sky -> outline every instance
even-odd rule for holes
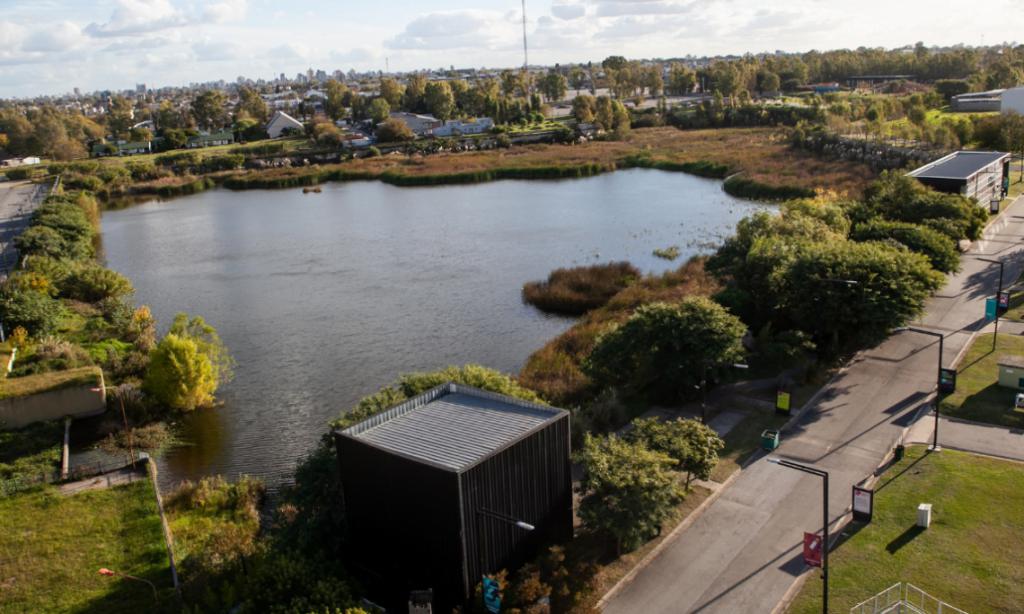
[[[303,0],[288,2],[261,0],[219,0],[200,2],[184,0],[0,0],[0,97],[25,97],[107,89],[125,89],[141,82],[153,87],[238,78],[271,78],[283,72],[290,76],[307,68],[404,71],[427,68],[511,67],[523,64],[521,0]],[[599,60],[613,54],[636,58],[694,56],[877,46],[893,48],[922,41],[928,45],[985,45],[1020,40],[1024,18],[1022,0],[987,0],[982,11],[967,3],[934,0],[526,0],[530,64],[549,64]]]

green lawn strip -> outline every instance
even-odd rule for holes
[[[63,371],[54,371],[14,378],[7,378],[0,382],[0,399],[25,396],[36,394],[43,392],[82,385],[96,386],[100,383],[101,369],[95,366],[87,366]]]
[[[52,474],[60,461],[62,445],[63,426],[60,420],[30,425],[20,430],[8,431],[0,430],[0,480],[21,479],[32,479]]]
[[[788,417],[763,410],[752,410],[750,414],[724,436],[725,446],[719,455],[720,461],[711,474],[711,480],[719,483],[723,482],[733,473],[738,470],[749,457],[760,448],[762,431],[769,429],[778,429],[787,421]]]
[[[1011,411],[1017,390],[998,386],[998,361],[1000,357],[1010,355],[1024,356],[1024,337],[1004,334],[999,335],[996,350],[992,350],[992,334],[983,334],[977,336],[958,367],[956,392],[944,397],[941,404],[941,413],[946,416],[1016,428],[1024,427],[1024,414]]]
[[[1024,465],[947,450],[929,455],[922,446],[909,447],[905,459],[887,470],[876,487],[873,521],[868,525],[850,524],[845,531],[846,536],[830,555],[830,612],[847,612],[855,605],[899,581],[908,582],[942,600],[974,614],[1019,612],[1024,599],[1024,569],[1021,565],[1020,540],[1024,530]],[[817,574],[812,574],[789,610],[789,614],[811,614],[821,611],[821,584]],[[926,530],[915,529],[917,504],[930,502],[933,506],[932,526]]]
[[[0,498],[0,598],[0,613],[45,612],[131,613],[170,610],[174,600],[167,556],[151,482],[143,477],[138,482],[102,490],[87,491],[71,496],[62,496],[54,486],[38,487],[14,496]],[[104,567],[150,580],[160,591],[160,607],[154,606],[152,589],[143,583],[98,575],[98,570]]]

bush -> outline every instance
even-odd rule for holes
[[[285,149],[285,144],[280,142],[268,142],[264,143],[258,143],[245,146],[234,147],[230,151],[231,154],[241,154],[247,156],[254,156],[269,155],[283,153]]]
[[[33,291],[18,291],[7,294],[0,300],[3,310],[3,324],[11,330],[19,326],[24,327],[32,336],[39,337],[55,333],[59,327],[60,321],[64,313],[64,308],[60,302],[44,293]]]
[[[130,281],[124,276],[114,271],[95,264],[89,264],[80,267],[72,273],[63,286],[62,293],[65,297],[89,303],[93,303],[110,298],[118,299],[132,294],[134,289]]]
[[[769,185],[750,179],[738,176],[733,176],[725,181],[723,185],[725,192],[735,197],[756,200],[768,200],[772,201],[811,198],[815,195],[814,191],[808,188],[780,185]]]
[[[159,343],[152,353],[144,381],[144,390],[158,402],[170,408],[185,411],[212,405],[218,382],[214,368],[209,358],[201,352],[197,343],[191,339],[168,334]]]
[[[959,252],[954,241],[939,231],[925,226],[903,222],[893,222],[876,219],[856,226],[850,237],[857,241],[882,241],[891,240],[927,257],[935,269],[944,273],[949,273],[958,270],[960,266]]]
[[[389,143],[409,141],[413,140],[417,137],[408,126],[400,120],[394,118],[390,118],[382,123],[376,130],[376,136],[381,143]]]
[[[523,286],[522,295],[524,301],[544,311],[564,314],[579,315],[605,304],[618,292],[640,277],[640,271],[628,262],[616,262],[606,264],[557,269],[551,273],[546,281],[529,282]]]
[[[377,392],[364,398],[350,411],[341,415],[331,423],[332,428],[344,428],[360,422],[404,401],[445,383],[452,382],[518,398],[532,402],[541,402],[540,398],[533,392],[519,385],[513,378],[498,371],[478,365],[470,364],[460,367],[451,366],[437,371],[405,374],[396,383],[382,388]]]
[[[13,240],[21,256],[38,256],[50,259],[59,259],[65,256],[66,246],[64,240],[60,233],[53,229],[45,226],[31,226]]]
[[[241,168],[246,158],[240,154],[226,154],[204,157],[199,165],[199,172],[206,173],[228,170],[233,170]]]
[[[978,239],[988,218],[987,209],[980,207],[969,199],[957,194],[949,194],[937,192],[923,185],[915,179],[898,172],[886,172],[866,189],[864,202],[851,208],[851,218],[856,222],[866,222],[877,216],[890,221],[906,222],[914,224],[931,224],[937,220],[942,220],[943,227],[947,228],[951,239]]]

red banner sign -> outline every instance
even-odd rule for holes
[[[803,556],[805,563],[809,566],[821,567],[822,561],[822,539],[820,535],[816,533],[806,533],[805,531],[803,545]]]

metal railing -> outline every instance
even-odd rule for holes
[[[927,593],[921,589],[909,583],[900,582],[893,585],[850,609],[850,614],[968,614],[963,610],[955,607]]]
[[[43,484],[65,483],[94,477],[121,470],[132,466],[131,462],[106,462],[99,461],[77,465],[70,468],[66,476],[62,477],[58,469],[48,472],[42,472],[19,476],[15,478],[0,481],[0,496],[9,496],[38,485]],[[142,463],[148,456],[140,452],[138,463]]]

